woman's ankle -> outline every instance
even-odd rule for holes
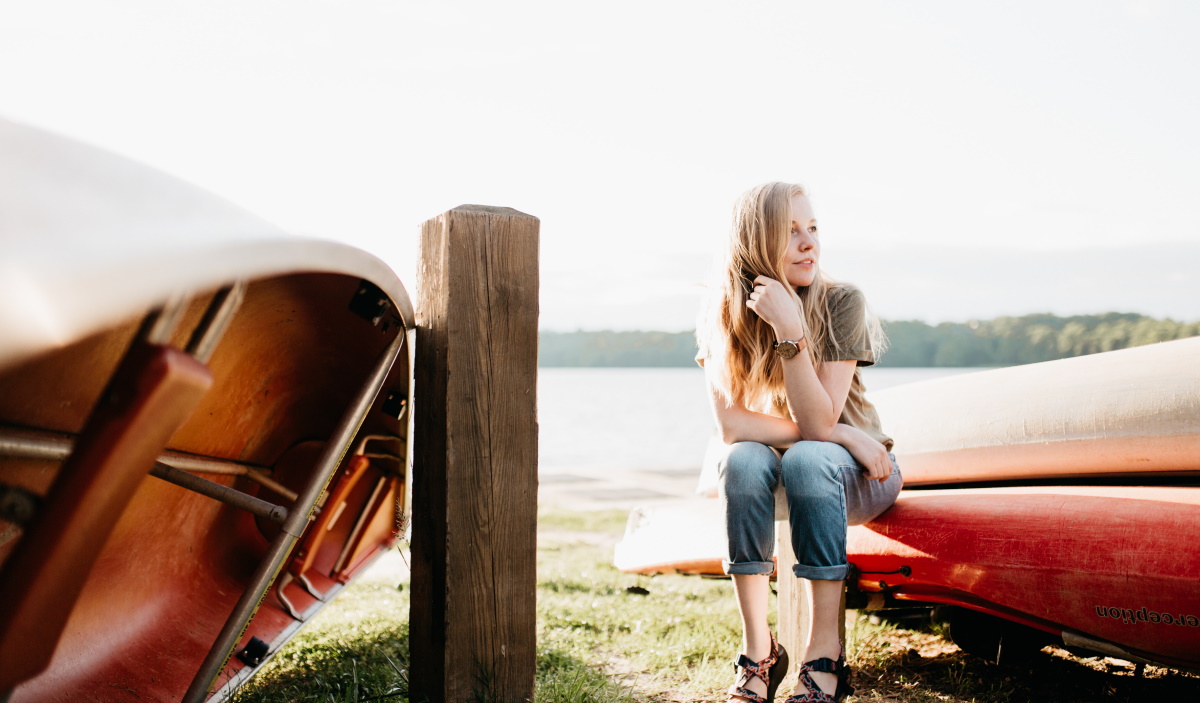
[[[835,635],[834,637],[814,637],[809,640],[806,647],[806,660],[811,660],[821,658],[828,658],[836,661],[842,652],[842,644]]]
[[[744,645],[741,651],[748,658],[756,662],[766,659],[771,653],[771,648],[769,640],[765,646],[754,646]]]

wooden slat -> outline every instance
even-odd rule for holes
[[[525,700],[532,698],[535,666],[535,577],[537,464],[536,380],[538,292],[538,219],[510,209],[463,205],[425,223],[418,281],[418,335],[414,410],[412,639],[423,646],[413,648],[412,698],[434,701]]]
[[[44,507],[17,544],[0,579],[0,693],[45,669],[98,554],[138,487],[173,434],[190,415],[213,380],[206,367],[177,349],[136,342],[108,384],[46,497]]]

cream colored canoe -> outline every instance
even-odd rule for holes
[[[1200,476],[1200,337],[1111,352],[969,374],[895,387],[872,395],[886,430],[896,441],[895,451],[907,486],[1003,481],[1008,482],[1094,478],[1141,480],[1172,480]]]

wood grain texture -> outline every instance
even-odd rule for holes
[[[785,519],[776,521],[776,586],[778,605],[778,639],[791,656],[792,661],[798,664],[803,662],[802,656],[806,639],[809,602],[801,580],[794,576],[793,570],[796,560],[791,543],[789,522]]]
[[[537,465],[536,375],[538,295],[538,219],[510,209],[462,205],[424,224],[418,282],[418,333],[414,411],[413,571],[412,630],[413,647],[412,694],[414,700],[467,702],[486,692],[486,700],[525,701],[533,696],[535,657],[535,578]]]
[[[793,570],[796,560],[790,537],[790,527],[785,515],[785,519],[776,521],[776,555],[777,559],[776,586],[778,601],[778,639],[792,657],[794,671],[801,662],[807,640],[811,605],[810,594],[805,580],[795,577]],[[845,644],[845,618],[839,619],[839,640]],[[845,597],[843,592],[841,611],[845,610]]]

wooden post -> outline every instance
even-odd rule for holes
[[[777,559],[776,588],[778,600],[778,639],[790,655],[792,663],[791,670],[795,671],[804,660],[800,658],[806,645],[811,607],[810,593],[805,581],[795,577],[792,567],[797,563],[791,543],[789,522],[785,510],[782,520],[776,520],[776,553]],[[839,640],[845,644],[845,617],[839,619]],[[843,591],[841,609],[845,610],[845,595]],[[777,504],[777,516],[781,513]]]
[[[539,220],[509,208],[463,205],[426,222],[422,228],[418,291],[413,430],[413,503],[410,700],[449,703],[483,700],[519,703],[533,698],[535,669],[535,621],[537,454],[536,402]]]
[[[778,605],[778,639],[788,652],[793,663],[792,670],[798,669],[798,665],[804,662],[801,658],[807,638],[808,617],[810,605],[807,591],[801,579],[795,577],[793,570],[796,560],[791,543],[789,522],[785,511],[784,519],[776,521],[776,555],[777,559],[776,586]]]

